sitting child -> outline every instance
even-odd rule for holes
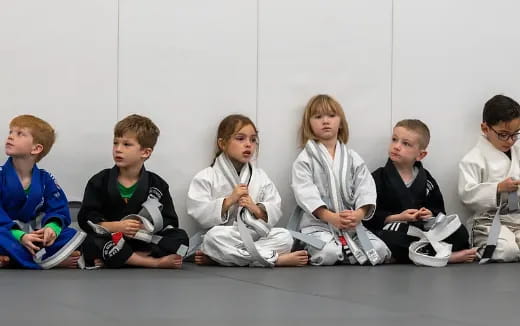
[[[116,268],[128,265],[155,268],[182,268],[182,256],[178,249],[188,245],[188,238],[186,232],[178,227],[178,219],[169,190],[168,184],[156,174],[145,169],[143,164],[151,155],[159,134],[159,129],[150,119],[137,115],[130,115],[116,124],[114,132],[113,157],[115,164],[113,168],[103,170],[91,178],[87,184],[81,208],[78,214],[79,226],[89,234],[85,244],[85,264],[90,267],[102,264],[108,267]]]
[[[292,188],[298,205],[303,211],[299,225],[295,225],[305,236],[323,243],[321,247],[312,246],[310,240],[305,243],[311,257],[309,262],[314,265],[332,265],[337,263],[354,264],[363,264],[369,261],[373,265],[385,263],[390,259],[390,251],[381,239],[365,228],[360,221],[371,219],[375,209],[376,199],[376,191],[373,179],[363,159],[353,150],[346,145],[349,137],[347,120],[340,104],[329,95],[316,95],[310,99],[304,111],[301,129],[301,144],[303,148],[293,164],[292,175]]]
[[[430,137],[429,129],[422,121],[409,119],[398,122],[393,129],[393,134],[388,150],[389,157],[385,166],[379,168],[372,173],[377,189],[377,208],[373,218],[363,223],[389,246],[394,260],[399,263],[410,263],[409,246],[419,238],[408,235],[409,225],[415,226],[425,231],[426,222],[441,213],[446,214],[443,198],[437,183],[430,173],[423,166],[421,161],[427,154],[426,149],[429,143]],[[450,236],[441,240],[452,245],[451,254],[446,261],[451,263],[472,262],[476,255],[476,249],[469,249],[468,233],[464,226],[460,225]],[[433,249],[429,245],[429,250]]]
[[[477,144],[464,156],[459,165],[459,184],[458,189],[462,202],[474,213],[470,221],[473,246],[478,247],[478,257],[499,262],[512,262],[520,260],[520,212],[518,208],[518,189],[520,182],[520,145],[517,141],[520,129],[520,105],[512,99],[502,95],[497,95],[486,102],[483,112],[483,120],[481,124],[482,134],[479,138]]]
[[[216,157],[212,166],[200,171],[193,179],[189,188],[187,204],[188,213],[207,231],[202,237],[200,247],[195,253],[195,263],[201,265],[215,263],[228,266],[260,266],[264,267],[283,266],[303,266],[307,264],[308,257],[306,251],[291,252],[293,240],[288,230],[274,227],[281,217],[281,198],[275,186],[264,171],[250,163],[256,153],[258,138],[256,127],[250,119],[241,115],[230,115],[221,122],[218,129]]]
[[[21,115],[11,120],[9,135],[6,142],[5,151],[9,157],[7,161],[0,169],[0,256],[0,265],[11,264],[16,267],[35,269],[49,269],[55,267],[77,268],[80,255],[78,249],[85,238],[85,234],[69,227],[71,222],[67,198],[50,173],[37,167],[36,163],[48,154],[55,140],[55,131],[47,122],[30,115]]]

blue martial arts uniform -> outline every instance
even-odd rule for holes
[[[24,268],[37,269],[48,269],[54,267],[64,260],[81,245],[86,235],[82,232],[69,227],[71,221],[67,199],[63,191],[57,184],[51,174],[35,165],[32,171],[32,178],[29,192],[27,196],[13,165],[12,158],[9,158],[4,166],[0,167],[0,255],[7,255],[17,264]],[[29,251],[13,236],[11,229],[16,228],[28,233],[43,227],[51,221],[59,221],[62,231],[51,246],[43,248],[33,257]]]

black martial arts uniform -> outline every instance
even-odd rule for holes
[[[134,193],[130,199],[126,200],[121,197],[118,187],[118,169],[115,165],[112,169],[106,169],[93,176],[87,184],[81,208],[78,214],[78,221],[81,228],[89,234],[85,243],[85,259],[87,266],[93,264],[94,258],[102,258],[107,267],[122,267],[134,251],[142,251],[151,252],[151,256],[157,258],[176,253],[181,244],[188,246],[189,242],[186,232],[178,227],[178,219],[169,190],[168,184],[160,177],[154,173],[148,171],[143,167]],[[162,205],[163,229],[156,234],[163,237],[157,244],[149,243],[134,239],[125,237],[119,232],[108,236],[96,233],[92,224],[98,224],[104,222],[120,221],[125,216],[139,213],[143,203],[150,197],[155,197]]]

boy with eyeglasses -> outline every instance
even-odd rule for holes
[[[473,246],[478,247],[478,256],[482,263],[490,261],[499,262],[511,262],[520,260],[520,212],[518,202],[518,190],[520,183],[520,145],[517,141],[520,133],[520,105],[512,99],[503,95],[496,95],[486,102],[483,112],[483,121],[481,125],[482,135],[473,149],[465,155],[459,165],[459,176],[458,191],[462,201],[474,214],[469,221]]]

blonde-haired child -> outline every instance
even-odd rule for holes
[[[362,220],[370,219],[374,213],[376,201],[376,188],[370,172],[361,157],[354,151],[346,146],[349,135],[348,125],[341,105],[329,95],[316,95],[310,99],[305,109],[301,127],[301,145],[303,149],[294,162],[292,172],[292,186],[298,206],[303,210],[299,224],[299,228],[303,234],[321,242],[321,246],[307,244],[306,248],[310,255],[310,263],[314,265],[330,265],[340,262],[350,264],[370,262],[374,265],[386,262],[390,257],[390,251],[384,243],[360,224]]]

